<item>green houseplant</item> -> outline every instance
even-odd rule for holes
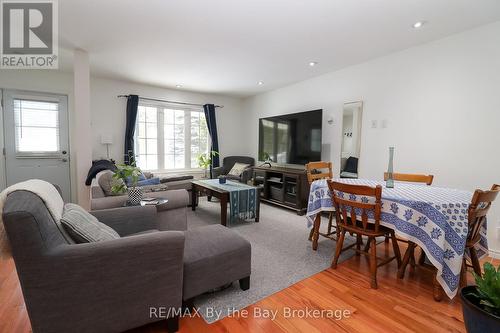
[[[142,189],[136,186],[142,173],[140,169],[134,165],[129,165],[121,164],[117,166],[117,170],[113,176],[116,182],[112,187],[112,192],[116,194],[120,194],[126,192],[128,193],[130,203],[135,205],[139,204],[142,199],[143,193]],[[126,186],[128,182],[129,186]]]
[[[208,175],[207,173],[212,161],[213,157],[218,155],[220,154],[216,151],[212,151],[200,154],[198,157],[198,166],[204,170],[204,177],[208,179]]]
[[[496,269],[492,264],[488,262],[484,264],[484,271],[482,275],[474,274],[476,286],[467,286],[461,290],[462,306],[465,324],[468,333],[475,333],[498,332],[500,329],[500,266]]]

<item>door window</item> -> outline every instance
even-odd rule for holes
[[[23,99],[14,99],[14,114],[15,136],[15,144],[16,154],[21,155],[27,155],[34,154],[39,155],[56,153],[60,151],[59,132],[59,102],[42,101]]]

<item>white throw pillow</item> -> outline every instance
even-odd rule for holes
[[[235,163],[231,170],[229,171],[228,175],[239,176],[237,177],[241,176],[241,175],[246,168],[250,166],[250,164],[239,163]]]

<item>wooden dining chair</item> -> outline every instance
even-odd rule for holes
[[[481,269],[475,246],[480,241],[481,237],[480,231],[486,221],[486,216],[493,202],[500,191],[500,185],[494,184],[490,190],[485,191],[477,189],[474,193],[468,209],[468,232],[465,247],[465,251],[469,251],[469,258],[471,263],[469,264],[465,255],[463,257],[460,282],[462,287],[466,285],[467,277],[467,267],[472,267],[476,274],[481,275]],[[404,278],[405,270],[409,262],[408,250],[407,249],[402,264],[398,272],[398,278]],[[436,279],[434,279],[434,299],[439,302],[442,297],[442,289]],[[436,271],[435,267],[429,264],[425,263],[425,254],[422,250],[422,255],[419,261],[419,266]],[[417,245],[411,242],[409,246],[415,248]]]
[[[465,247],[469,252],[471,263],[471,265],[468,265],[464,256],[464,267],[471,266],[476,274],[481,275],[481,270],[475,246],[480,241],[481,237],[480,232],[482,227],[486,221],[486,216],[493,202],[500,191],[500,185],[494,184],[489,191],[476,190],[471,201],[468,211],[468,233]]]
[[[398,181],[408,182],[419,183],[424,183],[429,186],[432,185],[433,180],[434,176],[433,175],[415,174],[393,173],[392,176],[393,176],[393,180]],[[389,177],[389,173],[385,172],[384,175],[384,181],[387,181]]]
[[[348,247],[343,248],[343,244],[346,232],[355,234],[357,239],[355,250],[358,255],[363,254],[369,256],[371,280],[371,288],[377,289],[377,268],[388,263],[396,258],[399,269],[401,262],[401,256],[400,252],[393,229],[380,225],[382,187],[380,185],[373,187],[341,183],[329,180],[328,185],[332,195],[333,203],[336,209],[336,218],[340,233],[331,267],[335,269],[337,265],[340,254]],[[376,237],[384,236],[389,235],[392,241],[394,256],[386,258],[378,258],[376,254]],[[370,245],[363,250],[360,249],[362,235],[368,237],[368,243]],[[366,198],[362,201],[355,201],[351,196]],[[373,223],[368,222],[368,214],[370,213],[373,219]],[[382,259],[379,263],[377,259]]]
[[[318,161],[320,162],[311,162],[305,165],[307,177],[310,186],[315,180],[324,179],[332,179],[333,177],[332,163],[330,162]],[[321,236],[332,239],[337,240],[333,235],[338,235],[337,228],[332,232],[333,224],[333,220],[334,212],[329,212],[329,217],[328,228],[326,233],[319,233]],[[313,240],[312,239],[314,228],[310,230],[309,240]]]
[[[423,183],[429,186],[432,184],[434,177],[433,175],[418,174],[392,173],[393,180],[403,182],[419,183]],[[412,251],[409,253],[410,257],[410,264],[415,267],[415,246],[410,246],[406,249]],[[408,243],[408,240],[404,239],[398,237],[397,240],[400,242]],[[384,175],[384,181],[387,181],[389,177],[389,173],[385,172]],[[389,242],[389,238],[385,237],[385,242]],[[420,257],[420,261],[424,260],[423,259],[422,254]]]

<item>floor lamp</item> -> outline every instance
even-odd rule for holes
[[[101,137],[101,144],[106,145],[107,157],[108,161],[110,158],[109,151],[109,147],[112,143],[113,145],[113,138],[111,134],[102,134]]]

